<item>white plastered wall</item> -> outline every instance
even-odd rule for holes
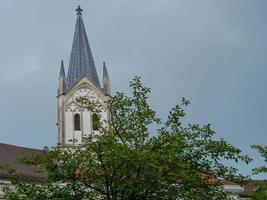
[[[92,125],[91,112],[83,108],[77,104],[74,97],[78,97],[80,93],[83,97],[83,92],[90,93],[89,99],[92,98],[91,100],[99,102],[105,107],[104,105],[107,98],[100,89],[93,84],[85,77],[79,81],[65,96],[64,105],[64,115],[63,113],[64,119],[64,126],[63,129],[65,130],[60,132],[64,132],[64,140],[63,144],[69,146],[74,145],[72,144],[78,145],[82,143],[82,137],[91,134],[99,134],[99,131],[92,131]],[[80,116],[81,122],[81,131],[74,131],[74,116],[77,112]],[[103,110],[100,115],[100,120],[108,122],[108,111],[104,109]]]

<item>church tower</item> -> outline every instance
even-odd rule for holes
[[[105,63],[103,66],[103,89],[101,86],[97,72],[87,36],[83,22],[82,15],[82,10],[79,5],[76,10],[77,12],[77,18],[69,65],[67,77],[65,75],[65,70],[63,61],[61,61],[61,65],[59,79],[59,84],[57,100],[58,102],[58,144],[64,146],[77,146],[81,144],[84,136],[91,134],[99,134],[97,122],[97,125],[95,120],[108,121],[109,114],[104,105],[110,94],[110,82]],[[98,102],[103,105],[103,109],[99,116],[97,116],[76,102],[76,97],[86,96],[89,100]]]

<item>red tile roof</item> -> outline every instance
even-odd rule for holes
[[[41,150],[23,147],[16,146],[7,144],[4,144],[0,143],[0,164],[2,165],[6,165],[10,167],[15,169],[18,173],[19,174],[27,178],[35,180],[40,180],[46,177],[46,173],[38,173],[34,168],[34,167],[29,166],[18,163],[18,159],[32,155],[34,153],[42,153],[43,151]],[[6,172],[0,171],[0,179],[6,179],[8,178],[8,174]]]
[[[0,164],[7,165],[15,169],[18,173],[27,178],[29,178],[35,180],[41,180],[45,178],[47,176],[46,173],[37,173],[34,169],[33,167],[24,165],[17,162],[19,160],[18,159],[32,155],[34,153],[43,153],[43,151],[42,150],[23,147],[0,143]],[[244,190],[242,194],[242,196],[248,196],[256,187],[255,182],[264,182],[262,181],[256,181],[253,183],[249,183],[244,186]],[[220,179],[219,182],[223,185],[239,185],[235,183],[224,179]],[[0,171],[0,179],[6,179],[8,178],[8,174],[4,172]],[[212,181],[216,180],[217,179],[212,179]]]
[[[225,179],[221,179],[220,182],[222,185],[239,185],[231,181]]]

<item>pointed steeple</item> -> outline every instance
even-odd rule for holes
[[[65,80],[65,74],[64,63],[62,59],[61,64],[60,73],[60,77],[63,77]]]
[[[103,80],[102,78],[103,84],[103,91],[105,95],[110,95],[110,81],[106,66],[105,61],[103,64]]]
[[[60,95],[64,95],[66,91],[66,78],[65,76],[64,63],[62,59],[61,64],[60,70],[59,81],[59,86],[58,93],[59,97]]]
[[[107,63],[103,62],[103,80],[108,79],[106,80],[110,80],[109,77],[106,66],[106,64]]]
[[[77,9],[76,8],[77,13],[77,17],[74,37],[72,47],[72,51],[71,53],[69,66],[67,79],[68,89],[69,89],[80,79],[85,76],[86,77],[90,80],[99,88],[101,88],[98,76],[94,62],[92,54],[88,40],[83,22],[82,15],[82,11],[83,11],[79,5]]]

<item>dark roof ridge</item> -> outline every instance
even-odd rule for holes
[[[43,150],[39,149],[29,147],[25,147],[11,144],[1,143],[0,142],[0,146],[5,146],[18,148],[28,150],[41,151]]]

